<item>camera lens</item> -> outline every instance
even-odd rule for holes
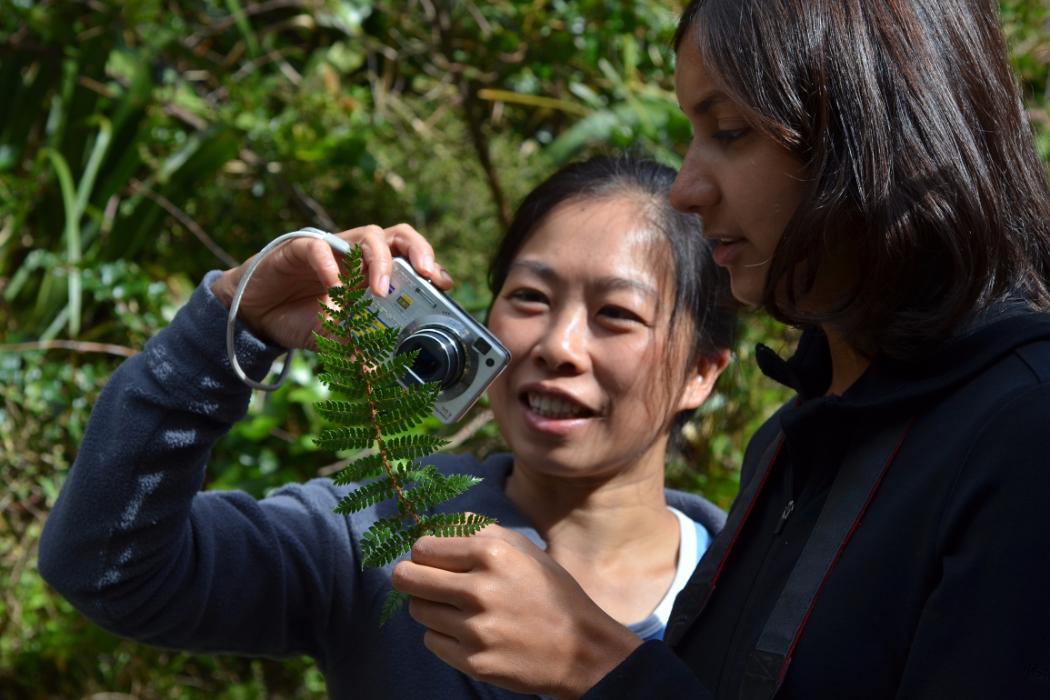
[[[418,354],[409,372],[410,377],[421,383],[438,382],[443,390],[451,387],[459,380],[463,372],[463,357],[458,340],[440,328],[432,327],[424,327],[406,338],[398,347],[397,353],[401,354],[418,350]]]

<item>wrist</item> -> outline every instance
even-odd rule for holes
[[[231,307],[236,286],[236,282],[232,280],[233,270],[228,270],[218,277],[212,284],[210,288],[214,296],[228,309]]]
[[[581,641],[586,641],[577,651],[577,661],[575,668],[562,693],[558,697],[562,700],[575,700],[581,697],[632,654],[644,641],[611,618],[607,618],[601,626],[580,637]]]

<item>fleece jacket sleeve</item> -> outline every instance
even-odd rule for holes
[[[898,698],[996,697],[1027,698],[1050,697],[1050,555],[1046,537],[1050,531],[1050,382],[1045,382],[1012,396],[989,418],[956,477],[956,486],[942,504],[939,535],[940,577],[926,603],[905,663]]]
[[[242,492],[200,492],[211,447],[246,411],[251,392],[233,375],[225,356],[225,309],[209,291],[215,272],[208,276],[169,326],[148,342],[143,352],[122,364],[102,392],[89,421],[81,449],[45,527],[40,546],[40,571],[48,582],[85,614],[110,631],[151,643],[179,648],[277,655],[315,652],[319,631],[324,629],[338,567],[342,592],[351,591],[358,572],[345,531],[348,521],[331,513],[337,499],[328,481],[289,487],[260,502]],[[262,343],[242,327],[237,334],[238,359],[249,375],[259,380],[282,349]]]
[[[585,694],[580,700],[633,700],[640,698],[655,700],[677,700],[683,698],[698,700],[708,700],[714,697],[700,682],[680,658],[663,642],[653,640],[643,644]]]

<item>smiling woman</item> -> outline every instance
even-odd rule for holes
[[[664,489],[663,471],[668,442],[678,423],[706,399],[727,362],[735,318],[723,305],[727,289],[725,274],[714,265],[695,216],[674,211],[667,198],[675,172],[643,158],[595,158],[558,171],[526,198],[496,255],[491,277],[495,295],[488,324],[515,356],[509,368],[491,389],[491,408],[511,450],[479,461],[470,455],[436,454],[424,459],[444,472],[480,476],[484,483],[440,508],[498,517],[525,557],[542,554],[573,589],[592,600],[628,644],[662,638],[673,601],[724,519],[724,513],[699,496]],[[331,512],[350,488],[324,479],[286,486],[261,501],[240,492],[197,492],[215,442],[242,416],[250,394],[228,365],[224,343],[227,308],[247,265],[209,273],[174,321],[114,374],[93,412],[79,457],[48,521],[41,546],[40,572],[83,612],[109,629],[156,645],[272,656],[308,653],[318,660],[332,697],[401,698],[511,697],[442,663],[424,648],[442,641],[402,614],[379,626],[382,603],[390,588],[391,567],[361,569],[360,553],[367,529],[394,509],[388,502],[348,516]],[[338,278],[340,263],[326,243],[296,238],[259,263],[241,305],[238,353],[252,378],[262,377],[283,347],[305,345],[318,324],[317,304]],[[426,239],[408,225],[356,228],[338,235],[363,247],[372,292],[386,293],[393,255],[402,255],[443,290],[452,285]],[[527,614],[535,588],[512,596],[524,609],[511,623],[538,625],[542,634],[558,634],[558,622]],[[467,540],[485,554],[494,539],[490,533]],[[499,552],[486,560],[496,572],[504,569]]]
[[[668,324],[672,300],[650,262],[655,234],[648,230],[634,201],[616,199],[607,201],[568,201],[552,211],[519,252],[489,314],[489,325],[510,347],[515,361],[490,391],[497,420],[524,470],[528,453],[538,449],[539,470],[563,475],[603,478],[610,474],[663,469],[667,424],[677,410],[694,410],[708,393],[718,373],[717,367],[695,366],[683,371],[682,394],[677,404],[668,405],[667,394],[674,389],[663,384],[660,364],[669,350],[686,339],[672,336]]]

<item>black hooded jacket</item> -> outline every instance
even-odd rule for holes
[[[777,698],[1050,698],[1050,315],[1031,313],[1019,305],[1004,305],[921,362],[894,362],[879,358],[843,396],[823,396],[830,381],[830,360],[824,335],[807,331],[794,357],[786,362],[764,349],[758,360],[765,373],[799,393],[757,432],[746,453],[740,485],[743,490],[761,469],[760,457],[772,441],[784,440],[768,477],[738,532],[728,527],[718,538],[735,538],[714,589],[694,580],[678,597],[668,634],[674,651],[659,643],[646,643],[587,694],[585,698],[739,698],[744,665],[820,513],[842,459],[885,426],[903,422],[910,426],[860,522],[823,583],[787,668]]]

